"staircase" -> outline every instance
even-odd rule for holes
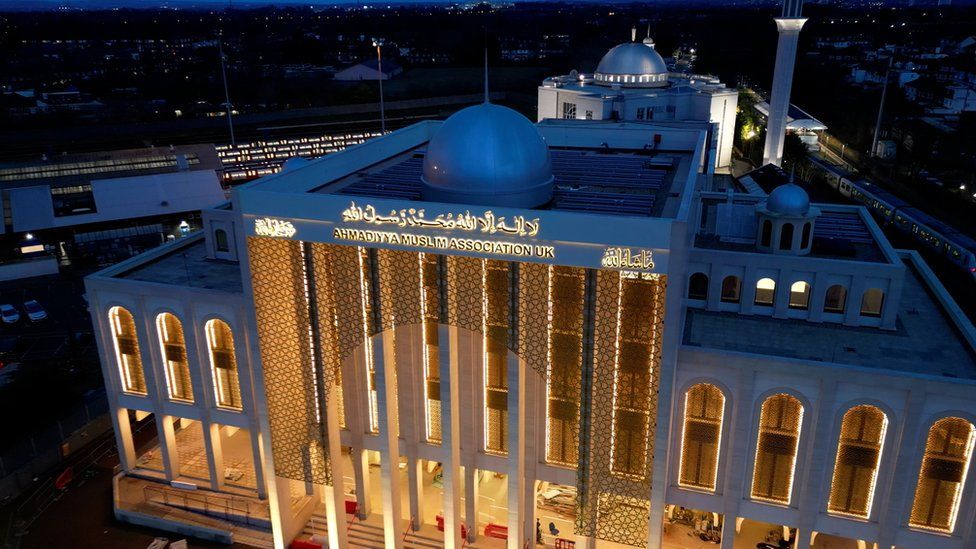
[[[385,549],[384,531],[381,523],[365,522],[357,519],[351,522],[347,522],[353,517],[350,515],[342,515],[348,527],[347,536],[349,547],[368,549]],[[428,525],[421,531],[414,532],[410,529],[409,524],[405,524],[406,531],[403,544],[405,549],[441,549],[443,545],[443,539],[436,537],[436,532],[432,533],[433,527]],[[324,508],[319,508],[314,511],[299,537],[300,539],[311,540],[314,536],[316,541],[327,543],[328,536],[327,521]]]
[[[347,534],[348,543],[350,547],[358,547],[370,549],[385,549],[384,531],[382,525],[370,524],[357,520],[350,524]]]

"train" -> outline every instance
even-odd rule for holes
[[[843,169],[818,158],[810,157],[811,164],[831,187],[847,198],[864,205],[885,226],[890,226],[910,236],[931,250],[944,256],[953,264],[964,270],[976,280],[976,240],[913,206],[877,185]]]

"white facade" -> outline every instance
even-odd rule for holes
[[[159,428],[162,474],[144,472],[132,446],[127,409],[249,429],[258,484],[252,498],[268,509],[267,544],[286,548],[318,515],[329,531],[313,540],[333,546],[417,547],[416,536],[447,547],[475,547],[531,547],[537,517],[550,547],[559,538],[583,547],[612,547],[624,537],[650,547],[679,546],[688,539],[672,505],[708,512],[723,549],[755,548],[760,522],[797,536],[793,547],[823,547],[828,536],[842,536],[841,547],[964,549],[976,545],[976,475],[971,474],[972,430],[952,447],[968,454],[939,469],[925,452],[930,427],[949,417],[959,425],[976,423],[974,342],[976,333],[917,254],[894,250],[862,207],[823,205],[788,212],[759,194],[709,193],[708,134],[699,125],[656,122],[610,124],[550,120],[536,126],[552,150],[556,186],[551,204],[529,208],[486,206],[424,202],[411,193],[422,188],[417,166],[441,123],[420,123],[237,189],[231,207],[205,213],[206,243],[185,241],[97,273],[87,283],[126,476],[181,482],[176,436],[165,419]],[[606,300],[616,286],[666,280],[659,300],[638,317],[664,311],[653,347],[653,420],[642,425],[647,452],[617,449],[631,428],[613,420],[636,411],[615,405],[631,388],[601,369],[630,359],[601,346],[613,334],[600,323],[615,322],[619,335],[628,299]],[[830,511],[836,466],[849,464],[838,443],[846,412],[861,405],[885,417],[879,447],[858,453],[873,482],[850,491],[868,510],[849,503],[847,513]],[[554,394],[559,365],[550,358],[543,376],[534,360],[533,341],[547,341],[549,357],[573,346],[552,337],[572,315],[580,315],[580,386],[570,392],[587,422],[577,438],[555,435]],[[542,483],[597,491],[605,505],[635,487],[618,479],[623,456],[640,462],[626,480],[646,487],[629,509],[576,506],[558,535],[550,535],[545,523],[554,512],[538,505]],[[239,412],[217,406],[204,326],[211,317],[224,318],[233,329],[242,404]],[[167,393],[155,317],[168,310],[183,320],[195,403],[176,403]],[[145,397],[123,390],[110,314],[119,305],[133,313],[146,380]],[[920,471],[935,471],[957,490],[948,527],[918,525],[919,513],[912,513]],[[425,295],[448,300],[437,327],[434,370],[426,323],[389,315],[409,316],[415,275]],[[688,392],[703,383],[722,394],[721,413],[712,431],[690,424]],[[616,185],[656,185],[647,210],[620,214],[640,192],[596,212],[613,172],[623,173]],[[495,291],[515,295],[517,326],[501,324],[519,343],[519,354],[480,333],[498,319]],[[800,406],[796,431],[771,433],[762,413],[769,397]],[[581,273],[579,314],[553,293],[559,272]],[[695,439],[714,457],[713,475],[687,482]],[[462,233],[445,216],[456,209],[490,220],[482,232]],[[217,437],[204,428],[209,478],[220,479]],[[793,215],[788,234],[781,223],[765,244],[761,213]],[[341,379],[308,371],[336,359],[333,348],[352,350],[338,361]],[[552,457],[556,440],[589,456],[566,464]],[[526,292],[547,291],[537,276],[549,277],[549,308],[535,309]],[[329,346],[331,326],[341,331],[353,315],[368,333],[348,333]],[[614,517],[631,516],[640,507],[638,542]],[[510,285],[490,286],[491,268],[508,268]],[[218,479],[198,488],[217,495],[232,493]],[[776,475],[777,456],[789,456],[789,476]],[[465,299],[460,285],[470,284],[472,309],[455,309]],[[354,502],[359,519],[350,527],[343,508]],[[596,474],[608,451],[616,459],[605,474]],[[189,265],[166,263],[193,248]],[[229,232],[226,248],[215,244],[217,229]],[[618,249],[636,253],[621,270]],[[323,310],[335,312],[324,324],[310,321]],[[344,290],[372,297],[342,302]],[[646,147],[648,132],[662,136],[652,151]],[[754,470],[773,459],[771,478]],[[575,195],[595,192],[581,211]],[[437,269],[422,270],[426,255],[435,256]],[[361,537],[370,523],[378,538]],[[443,534],[434,527],[436,514],[443,518]],[[495,418],[502,393],[504,420]],[[525,245],[528,255],[505,255]],[[502,362],[505,382],[493,378]],[[428,466],[443,472],[435,484]],[[338,482],[323,482],[325,467]],[[464,267],[482,274],[464,279]],[[349,256],[362,262],[346,271]]]

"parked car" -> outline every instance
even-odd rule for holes
[[[20,319],[20,315],[18,311],[12,305],[8,304],[0,304],[0,318],[4,323],[11,324],[17,323]]]
[[[38,322],[47,319],[47,314],[43,307],[35,300],[33,300],[28,300],[23,303],[24,310],[25,310],[29,319],[33,322]]]

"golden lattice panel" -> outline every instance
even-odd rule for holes
[[[955,417],[940,419],[930,429],[916,489],[909,524],[914,527],[949,532],[953,531],[958,513],[963,485],[973,452],[974,436],[974,426],[967,420]]]
[[[658,371],[660,364],[666,281],[664,277],[630,278],[613,271],[598,271],[595,294],[593,368],[583,381],[582,414],[586,431],[581,436],[579,464],[577,472],[577,534],[633,546],[646,546],[649,515],[653,459],[653,442],[658,396]]]
[[[309,331],[308,305],[305,294],[304,262],[301,242],[256,237],[248,237],[248,245],[261,357],[271,434],[271,443],[276,475],[319,484],[332,484],[331,473],[326,457],[321,425],[317,420],[318,408],[316,385],[312,364]]]
[[[803,412],[802,404],[793,396],[786,394],[778,394],[767,398],[762,405],[753,481],[752,498],[788,504],[790,500]]]

